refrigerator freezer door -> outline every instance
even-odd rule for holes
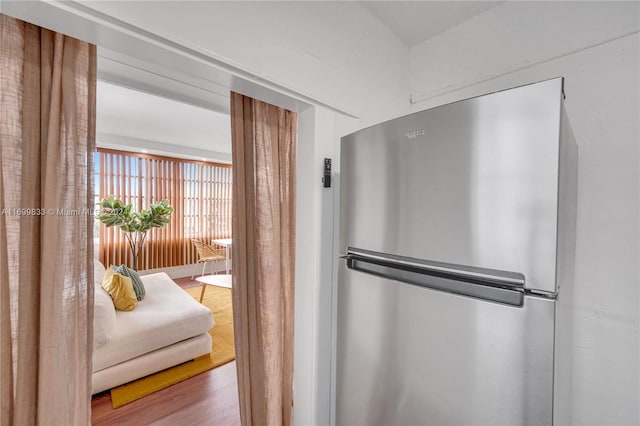
[[[341,194],[341,251],[349,246],[421,259],[521,273],[525,276],[525,288],[556,292],[556,250],[558,199],[558,179],[562,84],[561,78],[462,101],[420,112],[359,131],[342,139]]]
[[[526,296],[521,308],[433,290],[347,269],[343,261],[339,273],[337,356],[336,407],[336,424],[345,425],[552,425],[554,308],[556,301]]]

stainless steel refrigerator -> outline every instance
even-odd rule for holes
[[[552,425],[569,390],[565,363],[570,365],[570,296],[573,279],[576,198],[577,148],[564,111],[563,79],[559,78],[481,96],[408,115],[344,136],[341,142],[341,251],[338,290],[336,386],[336,423],[342,425]]]

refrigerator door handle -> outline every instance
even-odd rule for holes
[[[425,271],[428,273],[440,273],[453,276],[465,280],[480,281],[498,285],[524,287],[525,283],[525,278],[523,274],[513,272],[496,270],[460,265],[417,259],[356,248],[349,247],[347,253],[343,258],[353,257],[382,263],[409,267]]]
[[[446,274],[441,271],[435,272],[400,264],[394,264],[360,257],[353,255],[344,256],[348,268],[355,271],[376,275],[397,281],[431,289],[498,303],[519,307],[523,306],[525,293],[524,288],[504,287],[466,280],[451,274]]]

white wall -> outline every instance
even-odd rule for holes
[[[294,388],[296,397],[294,415],[295,424],[328,424],[331,404],[330,384],[331,372],[331,346],[333,242],[333,202],[335,183],[329,188],[324,188],[321,180],[324,158],[334,158],[334,130],[335,120],[334,113],[320,108],[304,111],[300,116],[297,183],[299,188],[305,188],[297,193],[297,211],[296,291]],[[312,140],[321,141],[315,144],[307,143]]]
[[[615,425],[636,425],[640,423],[639,276],[639,176],[640,114],[639,16],[638,3],[615,4],[591,3],[506,3],[411,49],[411,90],[414,99],[423,99],[412,107],[418,110],[489,92],[558,76],[565,76],[566,108],[579,148],[579,164],[577,238],[574,307],[573,368],[571,372],[572,397],[563,420],[570,424]]]
[[[501,77],[506,74],[519,70],[593,46],[604,41],[638,32],[639,11],[637,2],[555,2],[517,1],[504,3],[481,14],[410,49],[410,60],[411,96],[414,102],[418,102]]]

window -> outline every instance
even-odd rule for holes
[[[190,238],[199,238],[205,241],[231,237],[232,171],[230,165],[196,161],[103,149],[98,149],[96,156],[96,201],[111,195],[133,205],[136,212],[152,203],[168,198],[175,211],[171,217],[171,223],[164,228],[149,230],[142,255],[139,260],[138,269],[154,269],[196,263],[197,256]],[[99,224],[99,258],[106,265],[128,263],[130,255],[128,246],[121,230],[116,227],[108,228],[103,224]]]

